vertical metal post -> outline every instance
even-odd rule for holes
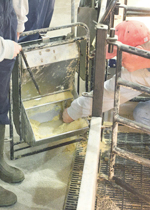
[[[85,87],[87,93],[89,90],[89,61],[90,47],[89,42],[90,44],[90,38],[87,38],[86,47],[86,57],[85,62],[86,76],[85,76],[86,78]]]
[[[13,160],[14,158],[14,146],[13,131],[13,116],[12,111],[13,113],[13,109],[12,105],[13,106],[12,91],[12,76],[11,74],[10,83],[9,97],[10,105],[9,113],[10,123],[9,127],[10,129],[10,134],[9,132],[10,140],[10,159]]]
[[[115,37],[115,28],[110,28],[110,37]],[[108,46],[108,51],[109,53],[113,53],[113,46],[114,45],[110,44]]]
[[[75,23],[75,0],[71,0],[71,23]],[[73,34],[73,38],[75,35],[75,27],[71,27],[71,33]]]
[[[124,9],[123,14],[123,21],[127,20],[126,19],[126,9]],[[127,5],[128,1],[126,0],[124,0],[124,4]]]
[[[105,68],[106,62],[106,41],[108,26],[106,25],[99,24],[97,25],[96,40],[96,61],[95,66],[94,83],[93,99],[93,103],[92,116],[95,117],[101,117],[102,115],[102,103],[103,99],[104,81],[104,77],[106,66]]]
[[[21,108],[22,105],[21,102],[22,104],[21,99],[21,74],[22,70],[21,59],[21,54],[19,54],[18,57],[18,81],[19,89],[18,87],[19,95],[19,101],[18,99],[19,103],[19,128],[20,142],[23,140],[22,137],[22,120],[21,119],[22,115]]]
[[[127,5],[128,1],[129,0],[124,0],[124,4]]]
[[[101,0],[100,10],[98,19],[98,23],[99,23],[101,19],[105,12],[107,3],[107,0]]]
[[[110,22],[109,27],[112,28],[114,27],[114,12],[111,12],[110,15]]]
[[[104,83],[105,61],[106,46],[106,42],[107,32],[108,26],[100,24],[97,25],[96,40],[96,52],[95,79],[94,87],[93,100],[93,111],[90,126],[89,136],[88,140],[85,160],[80,190],[77,208],[77,210],[94,210],[95,208],[95,204],[97,181],[98,166],[100,151],[100,143],[101,129],[102,117],[101,119],[102,111],[103,91]]]
[[[77,92],[79,96],[80,90],[80,66],[81,68],[80,63],[80,57],[79,55],[78,68],[78,72],[77,85]],[[79,42],[79,43],[80,55],[81,53],[81,42]]]
[[[111,181],[114,175],[114,169],[116,154],[113,153],[113,149],[117,146],[117,140],[118,126],[118,122],[116,122],[115,117],[118,116],[119,112],[120,98],[120,84],[119,86],[117,81],[119,76],[120,78],[121,76],[122,59],[122,50],[121,52],[118,48],[117,53],[117,58],[116,73],[115,84],[115,88],[114,105],[114,111],[113,122],[112,137],[111,148],[110,163],[109,174],[109,178]]]
[[[101,23],[105,24],[106,23],[108,18],[109,18],[109,14],[110,15],[112,11],[114,11],[116,4],[118,0],[111,0],[111,1],[106,9],[106,10],[103,16],[101,17],[100,22]]]

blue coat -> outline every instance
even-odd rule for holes
[[[15,59],[10,60],[6,59],[5,59],[1,62],[0,63],[0,124],[9,124],[9,120],[7,114],[8,114],[9,106],[9,99],[8,95],[9,91],[10,78],[12,71],[14,65]],[[0,0],[0,36],[1,36],[5,39],[9,39],[17,42],[17,18],[15,12],[13,8],[12,0]]]
[[[55,0],[30,0],[29,3],[29,12],[27,16],[28,17],[28,21],[25,24],[25,31],[35,30],[38,29],[45,28],[49,27],[52,17],[54,9]],[[19,41],[19,42],[23,42],[33,40],[39,39],[40,37],[39,33],[34,35],[27,36],[25,37],[21,37]]]

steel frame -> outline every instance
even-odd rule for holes
[[[140,199],[148,203],[150,203],[150,198],[147,196],[138,192],[137,191],[134,187],[125,182],[119,178],[115,176],[114,171],[114,170],[116,155],[136,162],[144,166],[149,167],[150,167],[150,160],[140,157],[132,153],[119,148],[117,145],[118,123],[131,128],[140,130],[150,134],[150,127],[125,118],[120,116],[119,117],[119,112],[120,100],[119,102],[120,94],[120,86],[124,86],[124,87],[136,90],[146,94],[150,95],[150,88],[123,80],[121,78],[122,56],[122,52],[126,52],[150,59],[150,52],[145,50],[140,50],[134,47],[131,47],[127,45],[122,44],[114,39],[112,42],[112,38],[108,38],[107,41],[111,46],[113,45],[117,46],[117,58],[116,77],[115,86],[114,107],[113,123],[112,132],[111,151],[110,156],[109,175],[108,179],[111,181],[115,181],[115,183],[119,185],[125,189],[129,191],[135,195]],[[148,10],[150,13],[150,9],[144,8],[139,8],[124,6],[120,6],[122,7],[129,11],[135,11],[138,13],[137,14],[141,15],[140,11],[141,12],[145,14],[146,17],[147,15]],[[125,12],[125,16],[130,14]]]
[[[102,24],[98,24],[97,27],[96,38],[97,36],[96,47],[96,63],[95,65],[94,84],[93,99],[92,116],[90,124],[90,128],[88,140],[85,160],[83,172],[82,179],[79,196],[77,207],[77,210],[94,210],[96,194],[96,186],[97,178],[98,166],[100,150],[100,144],[101,140],[100,138],[101,134],[102,116],[102,104],[104,84],[105,66],[105,59],[106,45],[104,41],[102,40],[106,40],[108,27],[107,26]]]
[[[86,33],[84,36],[78,37],[74,37],[69,39],[56,41],[57,42],[44,43],[44,42],[38,47],[41,49],[45,46],[50,46],[48,47],[66,44],[68,43],[79,42],[83,40],[86,40],[86,64],[85,62],[86,68],[86,78],[85,87],[87,92],[88,88],[89,65],[90,42],[89,28],[83,23],[75,23],[67,25],[55,27],[53,28],[48,28],[37,30],[32,31],[23,33],[22,36],[24,36],[34,34],[38,32],[39,33],[45,33],[49,31],[52,31],[67,28],[74,28],[79,26],[84,28]],[[19,85],[18,89],[20,97],[19,100],[19,119],[20,141],[16,143],[14,142],[13,133],[13,116],[12,111],[13,113],[12,100],[13,100],[12,97],[13,93],[12,92],[12,82],[10,85],[10,109],[9,113],[11,122],[10,125],[10,159],[14,159],[14,153],[17,151],[25,149],[30,148],[30,146],[26,146],[22,148],[18,149],[15,150],[14,146],[24,143],[22,137],[22,132],[21,115],[21,111],[22,107],[21,102],[21,68],[22,70],[21,61],[21,56],[19,53],[18,60],[18,77]],[[24,49],[24,52],[29,51],[34,49],[36,47],[31,45],[30,47]],[[27,155],[31,155],[36,153],[34,152],[29,152],[31,153],[27,153]],[[60,145],[55,146],[55,148],[65,144],[60,143]],[[47,150],[47,148],[45,149],[46,150],[42,149],[39,151],[44,151]],[[77,141],[81,140],[81,138],[80,138],[75,141]],[[78,85],[77,84],[79,90],[79,83]],[[73,143],[74,143],[74,141],[70,141]],[[69,142],[65,143],[68,144],[69,144]],[[36,48],[38,48],[37,45]],[[48,148],[51,149],[51,147]],[[53,145],[52,148],[54,147]],[[39,152],[38,150],[37,153]]]

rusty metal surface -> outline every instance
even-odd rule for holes
[[[105,58],[106,56],[105,51],[106,53],[106,45],[104,41],[105,39],[106,41],[108,27],[107,26],[102,24],[98,24],[97,26],[96,37],[96,50],[95,59],[96,57],[94,76],[94,83],[93,98],[92,115],[92,116],[97,117],[101,117],[102,115],[102,105],[104,86],[104,78],[106,66]]]
[[[118,124],[120,123],[126,126],[131,127],[135,129],[138,129],[145,132],[150,133],[150,131],[149,127],[135,122],[119,116],[120,98],[120,86],[124,86],[128,88],[140,91],[145,94],[150,94],[150,88],[140,85],[132,83],[127,81],[123,81],[121,78],[122,58],[122,52],[129,52],[133,54],[148,58],[150,58],[150,55],[148,51],[138,50],[136,48],[132,47],[122,44],[117,41],[115,41],[115,37],[109,37],[107,40],[109,44],[117,45],[117,65],[116,69],[115,88],[114,107],[113,126],[112,135],[111,152],[110,159],[109,176],[109,180],[113,180],[115,164],[116,154],[123,157],[119,151],[119,148],[116,149],[118,150],[116,153],[115,149],[117,146],[117,140]],[[133,160],[133,161],[137,161],[138,157],[133,157],[132,153],[130,157],[130,155],[123,158],[129,158]],[[144,164],[145,161],[148,162],[145,160],[140,164]],[[125,152],[124,150],[122,154]]]
[[[84,23],[89,27],[90,31],[90,50],[94,50],[93,49],[92,43],[95,36],[96,35],[95,24],[93,21],[97,21],[97,10],[95,8],[85,7],[78,7],[77,16],[77,20],[78,22],[82,22]],[[80,43],[81,50],[80,57],[80,77],[84,80],[86,80],[86,76],[85,74],[86,70],[85,68],[86,56],[84,52],[85,52],[86,46],[86,42],[84,41]],[[85,32],[82,27],[78,27],[77,30],[77,34],[78,36],[82,36],[86,33]],[[90,59],[89,62],[90,68],[89,77],[88,79],[90,80],[91,76],[91,70],[92,64]]]

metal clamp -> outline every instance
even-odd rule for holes
[[[116,34],[114,37],[110,37],[108,34],[106,40],[108,40],[110,42],[114,42],[118,40],[118,36]]]
[[[50,38],[50,36],[44,33],[40,33],[40,35],[42,39],[43,42],[45,43],[49,42]]]
[[[115,29],[113,28],[110,29],[110,34],[109,39],[110,41],[113,37],[113,41],[115,37],[116,40],[115,33]],[[113,45],[109,43],[108,47],[108,51],[109,53],[113,53]]]

